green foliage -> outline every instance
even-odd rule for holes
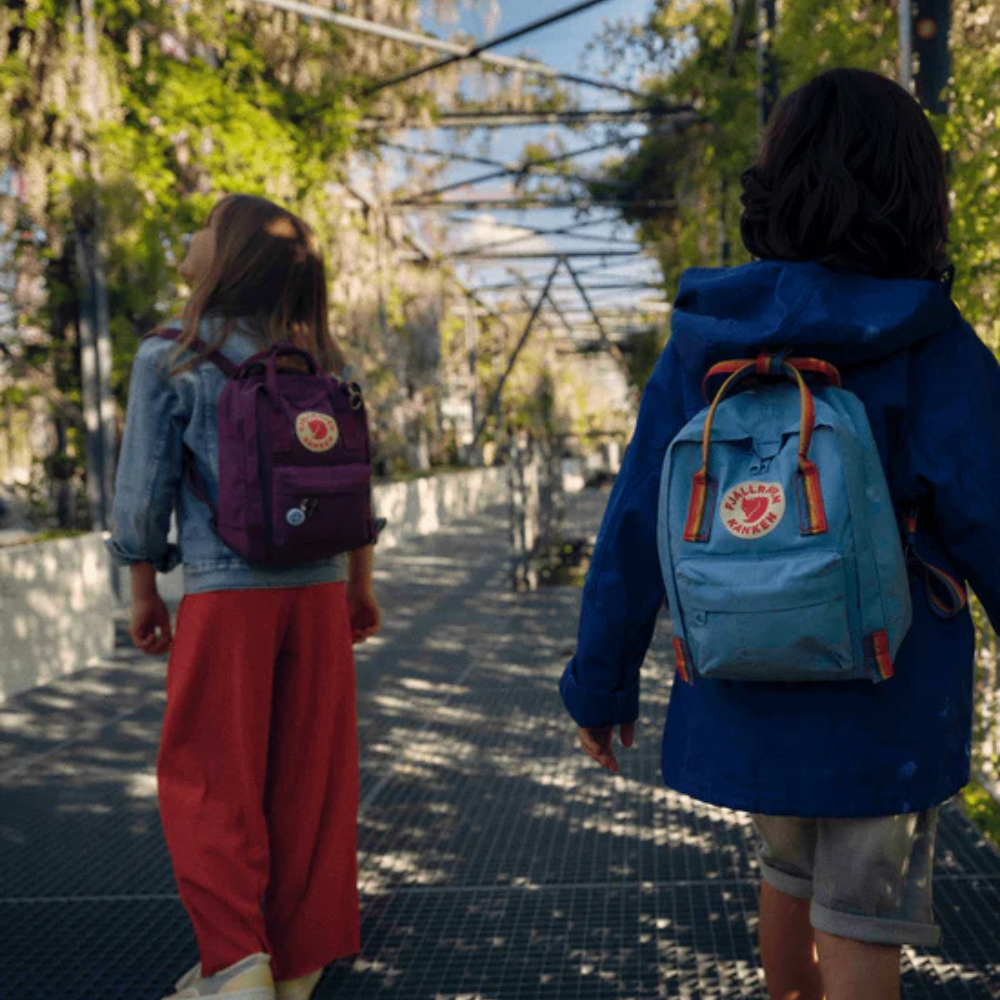
[[[85,530],[79,529],[53,528],[47,530],[15,544],[34,544],[77,537],[88,533]]]
[[[685,267],[748,261],[739,234],[739,173],[753,162],[757,149],[756,61],[753,46],[752,3],[746,5],[747,22],[734,31],[733,17],[739,5],[728,0],[660,0],[643,33],[617,39],[617,45],[647,51],[672,72],[652,77],[649,93],[669,101],[695,104],[709,124],[677,135],[659,135],[654,131],[629,157],[609,165],[609,177],[627,183],[631,196],[645,201],[672,202],[671,206],[632,212],[629,217],[640,224],[641,237],[658,253],[668,288],[673,288]],[[1000,91],[1000,6],[990,0],[957,0],[953,5],[952,47],[954,80],[950,115],[935,123],[949,156],[953,205],[952,250],[957,269],[955,298],[964,313],[996,350],[1000,348],[1000,239],[996,222],[1000,215],[1000,132],[997,128],[996,96]],[[783,94],[791,91],[818,73],[836,66],[857,66],[895,77],[897,44],[896,6],[871,0],[787,0],[781,5],[773,50]],[[621,194],[616,188],[594,185],[595,197],[610,199]]]
[[[626,356],[629,368],[629,377],[632,384],[639,392],[643,390],[651,375],[666,343],[668,332],[664,327],[651,326],[646,332],[631,335],[628,342],[629,350]]]
[[[1000,227],[1000,131],[997,126],[997,96],[1000,92],[1000,6],[992,0],[953,0],[953,87],[950,92],[951,113],[937,125],[949,158],[952,194],[951,253],[957,267],[954,295],[964,314],[995,352],[1000,351]]]
[[[978,828],[996,847],[1000,849],[1000,805],[978,782],[972,782],[961,792],[961,802],[966,814]]]
[[[310,220],[331,261],[352,245],[358,256],[348,266],[361,271],[379,238],[379,220],[347,223],[342,182],[349,154],[371,144],[354,126],[369,109],[364,93],[371,81],[421,59],[420,52],[251,3],[199,0],[179,5],[161,0],[96,0],[100,48],[97,58],[99,114],[92,119],[87,56],[73,6],[59,0],[36,0],[0,10],[0,177],[9,167],[18,170],[22,200],[0,198],[0,235],[20,230],[16,266],[38,277],[45,294],[21,307],[20,324],[28,335],[17,348],[26,364],[45,372],[65,400],[79,404],[77,230],[96,221],[100,225],[110,307],[114,359],[113,386],[122,404],[138,335],[176,313],[186,291],[175,271],[188,234],[201,227],[212,204],[223,194],[237,191],[262,195],[286,204]],[[398,370],[414,354],[407,342],[411,294],[400,289],[401,274],[391,269],[382,290],[383,320],[361,345],[374,363],[403,359],[379,369],[374,392],[390,405],[408,392]],[[432,106],[443,95],[441,78],[380,95],[377,111],[397,117]],[[413,28],[422,8],[415,0],[350,0],[340,8]],[[334,327],[352,338],[363,322],[344,314],[363,312],[356,300],[333,299]],[[83,463],[78,434],[69,433],[68,456],[78,467]],[[439,0],[439,15],[459,0]]]
[[[679,132],[652,133],[632,154],[611,168],[612,179],[627,184],[626,196],[652,205],[626,214],[640,225],[640,238],[657,252],[668,288],[674,288],[682,270],[693,263],[719,263],[724,234],[732,248],[739,247],[734,180],[752,156],[756,141],[755,56],[748,46],[746,24],[736,34],[736,46],[731,46],[733,19],[731,4],[722,0],[692,0],[683,4],[660,0],[646,28],[660,40],[658,58],[674,69],[666,78],[654,78],[649,85],[650,95],[670,104],[694,104],[707,123]],[[622,197],[622,191],[594,186],[594,197]]]

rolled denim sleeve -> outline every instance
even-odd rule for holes
[[[680,364],[671,345],[667,345],[644,393],[636,428],[606,509],[584,591],[576,652],[563,673],[560,690],[565,706],[578,725],[595,728],[632,722],[639,716],[639,675],[665,595],[657,548],[657,508],[662,463],[669,443],[685,423]]]
[[[150,340],[142,343],[133,362],[124,436],[118,462],[113,509],[113,534],[105,545],[117,565],[151,563],[159,572],[170,572],[180,561],[180,550],[168,542],[170,523],[183,473],[183,436],[188,415],[169,375],[169,350],[165,343]]]

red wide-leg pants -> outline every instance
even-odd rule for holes
[[[341,583],[298,588],[212,592],[186,596],[181,604],[167,678],[167,705],[158,763],[158,782],[161,817],[180,893],[197,935],[204,975],[210,975],[257,951],[270,954],[276,980],[296,978],[361,949],[356,847],[359,776],[354,664],[345,588]]]

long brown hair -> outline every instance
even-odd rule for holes
[[[302,219],[264,198],[247,195],[229,195],[216,204],[208,218],[215,237],[214,257],[205,275],[199,279],[183,311],[183,332],[178,342],[179,350],[190,345],[198,336],[202,318],[210,316],[223,319],[219,330],[207,344],[212,352],[221,348],[240,319],[268,345],[285,339],[310,352],[326,372],[340,372],[347,361],[330,333],[325,262],[313,231]]]

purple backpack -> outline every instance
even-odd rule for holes
[[[324,375],[310,354],[285,341],[236,365],[197,339],[189,346],[228,377],[218,402],[219,489],[217,506],[211,500],[189,454],[186,473],[193,492],[212,509],[212,524],[224,543],[248,562],[287,568],[371,545],[377,537],[371,507],[370,448],[366,412],[359,385]],[[306,370],[279,368],[279,361],[290,356],[305,362]],[[178,341],[181,330],[167,328],[155,331],[155,336]]]

